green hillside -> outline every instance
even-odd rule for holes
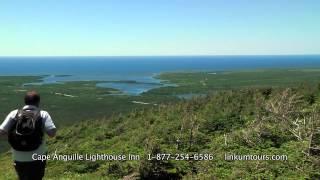
[[[66,154],[78,153],[87,154],[139,155],[141,160],[109,161],[49,161],[46,175],[46,179],[134,179],[138,178],[145,179],[230,179],[234,178],[255,179],[320,179],[320,154],[318,149],[320,144],[319,120],[320,110],[318,98],[319,92],[318,86],[302,86],[294,88],[248,88],[236,90],[225,90],[203,97],[172,103],[166,103],[150,108],[133,110],[129,113],[122,114],[103,119],[86,121],[61,129],[57,137],[49,141],[49,153]],[[287,155],[287,160],[280,161],[262,160],[234,161],[225,159],[225,154],[252,155]],[[11,164],[10,153],[0,155],[0,175],[2,179],[14,179],[15,175]],[[156,156],[156,154],[171,154],[175,159],[169,159],[165,156],[162,160],[148,160],[148,155]]]

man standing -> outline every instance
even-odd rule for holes
[[[8,135],[8,140],[12,148],[12,151],[15,169],[20,180],[40,180],[44,177],[46,162],[33,159],[33,154],[44,155],[48,152],[45,144],[44,133],[45,133],[50,137],[54,137],[56,134],[56,128],[48,112],[44,111],[39,108],[40,102],[40,96],[36,91],[31,91],[26,93],[24,100],[25,101],[25,105],[22,109],[18,109],[10,112],[0,127],[0,135],[4,136]]]

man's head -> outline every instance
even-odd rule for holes
[[[40,95],[35,91],[30,91],[26,93],[24,100],[26,105],[31,105],[39,107],[40,101]]]

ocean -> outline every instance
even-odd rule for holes
[[[96,85],[100,87],[109,87],[121,90],[124,93],[132,95],[138,95],[151,89],[164,86],[173,85],[164,83],[153,77],[159,73],[170,72],[195,71],[215,71],[238,70],[264,69],[275,68],[309,68],[320,67],[320,55],[294,55],[288,56],[282,55],[280,56],[163,56],[107,57],[0,57],[0,76],[18,76],[39,75],[43,76],[41,84],[52,83],[61,83],[69,81],[87,81],[91,80],[102,81],[121,81],[119,82],[101,82]],[[136,83],[125,82],[127,81],[135,81]]]

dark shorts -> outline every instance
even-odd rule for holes
[[[46,161],[41,161],[23,162],[19,162],[15,161],[14,164],[15,169],[19,178],[19,180],[42,180],[42,177],[43,179],[45,173]]]

